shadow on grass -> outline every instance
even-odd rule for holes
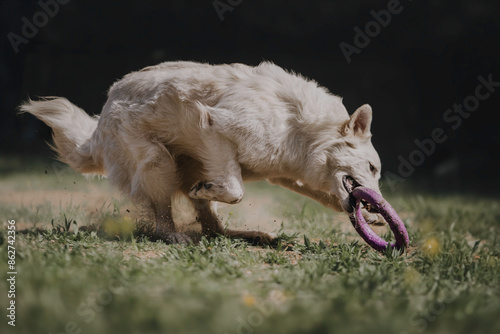
[[[50,228],[34,227],[22,229],[16,232],[20,234],[39,235],[54,235],[79,239],[81,233],[94,235],[99,238],[106,241],[145,242],[165,242],[155,232],[155,227],[154,223],[146,221],[133,222],[132,220],[128,219],[112,217],[105,219],[99,224],[91,224],[82,226],[78,226],[74,220],[64,217],[64,221],[60,224],[56,224],[53,219]],[[250,245],[283,250],[293,250],[295,245],[298,243],[297,234],[289,235],[281,231],[272,244],[260,242],[258,239],[252,241],[241,239]],[[193,229],[188,229],[181,232],[190,237],[195,245],[199,244],[204,237],[202,233]],[[218,237],[227,238],[225,235],[217,235],[214,239]]]

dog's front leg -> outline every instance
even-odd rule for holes
[[[241,238],[256,244],[274,244],[277,240],[277,235],[260,231],[249,230],[245,231],[241,230],[225,229],[217,216],[216,209],[216,204],[206,200],[198,200],[190,199],[197,213],[197,220],[200,221],[203,235],[208,238],[216,237],[218,235],[224,235],[231,238]]]
[[[336,211],[342,211],[342,208],[338,199],[336,196],[319,190],[315,190],[310,187],[306,185],[290,179],[286,178],[272,178],[267,180],[269,183],[279,185],[317,201],[323,205]]]
[[[273,178],[267,180],[272,184],[279,185],[305,196],[317,201],[326,207],[331,208],[337,211],[343,211],[338,198],[334,195],[323,192],[324,191],[315,190],[310,187],[306,185],[290,179],[284,178]],[[364,209],[363,208],[362,213],[366,221],[370,224],[379,226],[387,224],[383,218],[380,214],[376,213],[371,213]]]

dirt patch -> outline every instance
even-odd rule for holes
[[[104,193],[100,190],[96,189],[95,191],[87,191],[83,192],[62,190],[40,191],[35,190],[27,192],[25,191],[16,191],[0,195],[0,202],[7,204],[14,204],[27,207],[32,207],[49,202],[56,208],[60,207],[65,208],[71,206],[80,206],[88,208],[101,207],[107,203],[112,203],[113,193]]]
[[[106,184],[94,184],[90,182],[80,189],[12,191],[0,193],[0,203],[24,207],[34,211],[40,205],[51,208],[51,214],[56,216],[60,213],[71,208],[80,215],[78,222],[84,224],[98,224],[105,214],[118,214],[143,224],[152,221],[151,214],[137,207],[126,199],[124,195],[112,189]],[[292,225],[286,215],[280,213],[286,205],[296,205],[294,201],[280,203],[283,193],[279,193],[281,189],[272,190],[268,192],[254,189],[250,188],[242,202],[236,205],[218,204],[219,216],[224,225],[234,229],[249,230],[258,230],[266,232],[278,232],[283,221],[285,230],[291,232]],[[196,221],[196,214],[186,199],[181,199],[174,202],[174,220],[180,231],[188,234],[195,240],[199,239],[200,225]],[[332,227],[336,226],[349,240],[358,238],[345,214],[332,215]],[[33,223],[30,217],[25,220],[19,219],[18,229],[31,228]],[[151,225],[145,227],[145,229],[139,226],[139,235],[150,236]],[[372,227],[376,233],[381,234],[385,233],[385,227]],[[50,218],[38,226],[44,227],[50,227]],[[119,213],[114,211],[114,204],[119,202]]]
[[[219,204],[219,213],[225,221],[229,223],[230,226],[246,230],[259,230],[267,232],[276,232],[280,227],[280,222],[286,219],[282,216],[275,213],[276,199],[272,194],[267,195],[259,194],[258,196],[254,195],[247,195],[242,202],[236,205]]]

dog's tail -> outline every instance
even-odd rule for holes
[[[48,97],[38,101],[34,101],[30,100],[20,106],[21,113],[29,112],[44,122],[53,129],[53,135],[54,145],[50,146],[56,151],[59,160],[67,164],[75,170],[82,173],[99,174],[104,174],[104,168],[101,161],[97,156],[93,143],[92,136],[97,127],[98,117],[91,117],[82,110],[64,98],[56,97]]]

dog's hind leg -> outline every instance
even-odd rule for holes
[[[212,202],[208,200],[200,199],[190,199],[191,202],[196,211],[196,220],[201,223],[202,231],[202,235],[208,238],[214,237],[218,235],[224,235],[224,228],[221,222],[217,216],[216,209],[216,203]]]
[[[276,240],[276,236],[265,232],[250,230],[246,231],[229,229],[225,229],[217,216],[216,209],[216,203],[207,200],[191,199],[191,201],[197,213],[197,221],[201,222],[202,230],[202,234],[209,239],[218,235],[223,235],[232,238],[241,238],[253,243],[264,244],[273,244]]]
[[[155,237],[168,243],[192,243],[192,241],[187,235],[177,232],[172,217],[171,198],[178,189],[179,184],[176,165],[166,148],[162,146],[149,143],[140,154],[141,161],[134,174],[131,181],[131,197],[137,199],[149,206],[153,211],[156,223],[155,233]]]
[[[156,224],[155,232],[154,237],[163,241],[167,243],[185,243],[183,244],[193,243],[190,237],[182,233],[177,232],[172,218],[171,203],[170,201],[164,201],[158,205],[152,204],[152,209],[154,212]]]

